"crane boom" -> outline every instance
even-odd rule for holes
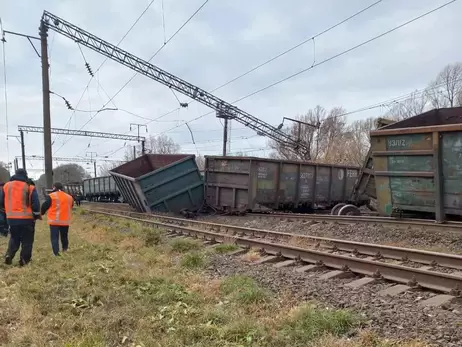
[[[131,69],[156,81],[185,95],[215,110],[218,117],[232,119],[257,132],[257,134],[265,136],[289,148],[297,153],[302,154],[308,161],[310,158],[310,150],[309,145],[298,140],[285,133],[279,129],[255,117],[233,105],[198,87],[173,75],[142,59],[74,25],[45,10],[41,20],[46,29],[50,29],[71,39],[77,43],[85,46]]]

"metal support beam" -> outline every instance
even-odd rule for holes
[[[55,161],[68,162],[91,162],[95,161],[110,162],[121,162],[124,160],[122,159],[119,160],[115,159],[111,159],[100,157],[102,158],[95,158],[73,157],[53,157],[54,162]],[[30,156],[25,156],[25,160],[30,160],[43,161],[44,157],[42,156],[32,155]],[[16,159],[21,159],[21,157],[16,157]]]
[[[43,123],[44,145],[45,172],[46,180],[46,188],[51,189],[53,184],[53,173],[52,154],[51,131],[50,99],[49,76],[49,68],[47,44],[47,27],[42,19],[39,30],[41,42],[41,53],[42,75],[43,110]]]
[[[91,131],[74,130],[70,129],[56,128],[51,128],[51,133],[56,134],[88,137],[101,138],[115,139],[129,141],[145,141],[145,137],[141,136],[128,135],[122,134],[110,133]],[[18,131],[41,133],[45,132],[43,127],[18,125]]]
[[[228,132],[228,118],[224,117],[226,118],[223,118],[224,122],[223,131],[223,154],[221,155],[226,156],[227,154],[227,150]]]

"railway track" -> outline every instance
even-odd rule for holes
[[[365,278],[356,280],[365,282],[383,279],[402,284],[401,289],[406,289],[420,287],[447,294],[441,296],[446,300],[461,295],[462,283],[462,256],[411,249],[334,239],[293,234],[206,222],[161,215],[152,215],[126,211],[119,213],[102,209],[94,209],[89,212],[130,219],[140,222],[165,228],[174,235],[182,235],[195,237],[216,243],[233,243],[245,249],[252,248],[260,249],[267,255],[269,260],[280,261],[285,265],[292,265],[299,264],[303,265],[299,272],[322,268],[334,269],[332,276],[340,276],[348,274],[366,276]]]
[[[314,214],[281,213],[280,213],[248,213],[245,215],[253,218],[272,218],[284,220],[284,219],[291,220],[321,221],[343,223],[370,223],[395,225],[403,227],[424,227],[430,229],[440,229],[462,232],[462,222],[452,221],[448,221],[444,223],[437,223],[433,220],[424,219],[408,218],[384,217],[371,215],[351,216],[346,215]],[[103,207],[108,207],[108,205],[117,210],[124,211],[131,211],[131,208],[127,204],[113,203],[102,203],[88,202],[84,205]]]
[[[333,222],[346,223],[366,223],[389,224],[416,227],[424,227],[436,229],[449,229],[462,232],[462,222],[452,221],[448,221],[444,223],[437,223],[433,220],[424,219],[408,218],[384,217],[368,215],[354,216],[345,216],[322,214],[305,214],[283,213],[247,213],[246,215],[255,218],[296,219],[301,220],[312,220]]]

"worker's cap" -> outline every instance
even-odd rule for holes
[[[30,178],[27,180],[27,184],[34,186],[35,186],[35,182],[31,179]]]
[[[27,172],[26,170],[22,168],[18,168],[15,172],[16,175],[22,175],[27,177]]]
[[[55,182],[53,185],[54,188],[58,190],[62,190],[63,188],[63,184],[59,182]]]

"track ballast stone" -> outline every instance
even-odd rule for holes
[[[308,214],[305,220],[286,218],[282,219],[271,217],[254,217],[246,216],[242,217],[234,216],[213,216],[200,218],[210,222],[234,225],[251,228],[271,230],[275,231],[340,239],[404,247],[423,249],[441,252],[448,252],[462,254],[462,232],[450,231],[449,229],[439,230],[423,227],[397,227],[388,224],[364,223],[347,224],[335,222],[317,221],[309,220]]]
[[[252,277],[261,285],[277,294],[290,293],[296,300],[303,301],[315,300],[335,307],[351,309],[361,314],[364,321],[364,328],[373,330],[384,338],[395,339],[420,339],[428,342],[435,346],[453,347],[460,346],[462,339],[462,312],[459,300],[445,308],[419,307],[418,303],[436,294],[424,291],[410,291],[393,298],[379,296],[378,291],[394,284],[381,281],[353,290],[342,285],[355,280],[354,278],[325,280],[319,279],[320,272],[306,273],[297,273],[293,268],[276,268],[270,265],[256,265],[245,261],[237,257],[226,255],[214,255],[208,270],[209,274],[213,277],[219,277],[237,274],[242,274]]]

